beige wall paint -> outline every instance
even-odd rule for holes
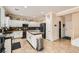
[[[52,25],[53,29],[52,28],[53,32],[53,39],[55,40],[59,39],[59,19],[58,21],[57,17],[55,13],[52,14],[53,24],[52,23],[53,27]]]
[[[46,35],[47,39],[53,41],[59,39],[59,21],[61,21],[61,17],[57,17],[56,14],[57,13],[53,13],[51,12],[47,14],[48,19],[47,17],[46,20]],[[63,37],[63,33],[62,31],[62,35]],[[63,20],[62,19],[62,21],[63,21]]]
[[[53,38],[53,27],[52,29],[53,24],[52,13],[51,12],[45,15],[46,23],[46,39],[50,40],[51,41],[55,40]]]
[[[57,21],[58,27],[57,25],[58,32],[57,30],[58,33],[57,34],[59,35],[59,21],[61,21],[61,37],[64,37],[65,36],[65,32],[63,26],[63,25],[65,21],[63,16],[59,17],[57,17]]]
[[[79,11],[78,13],[72,14],[72,18],[73,30],[73,39],[78,38],[79,36]]]
[[[57,33],[57,35],[59,35],[59,30],[57,30],[57,29],[59,29],[59,21],[61,21],[61,37],[68,36],[71,37],[72,36],[72,15],[70,14],[69,15],[61,16],[60,17],[55,16],[57,17],[57,21],[54,22],[57,22],[57,25],[58,25],[57,27],[57,29],[54,30],[57,30],[55,33]],[[65,27],[63,27],[63,24],[65,24]]]
[[[72,16],[73,15],[69,14],[63,17],[66,17],[64,18],[65,22],[65,27],[64,32],[65,30],[65,36],[71,37],[72,35]]]
[[[65,35],[65,28],[64,30],[63,25],[65,22],[65,17],[60,17],[56,16],[56,13],[52,13],[51,11],[51,13],[47,15],[52,16],[51,19],[47,19],[46,22],[46,27],[47,25],[46,29],[47,33],[46,31],[47,35],[46,33],[47,37],[46,35],[47,39],[51,40],[55,40],[59,39],[59,21],[61,21],[61,37],[64,37]],[[56,26],[55,27],[55,25],[56,25]],[[49,37],[49,38],[48,39],[48,37]]]
[[[79,47],[79,12],[72,14],[72,37],[71,44],[75,46]]]

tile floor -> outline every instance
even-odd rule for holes
[[[70,40],[63,39],[52,42],[48,40],[44,39],[44,49],[41,51],[37,51],[30,46],[30,44],[25,40],[27,39],[14,39],[13,42],[20,42],[21,44],[21,48],[15,50],[14,49],[12,53],[38,53],[36,52],[41,53],[79,53],[79,47],[72,46]]]

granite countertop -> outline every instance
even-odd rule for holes
[[[36,30],[31,30],[29,31],[28,32],[34,35],[37,35],[42,34],[44,33]]]

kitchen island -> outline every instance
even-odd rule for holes
[[[29,31],[27,31],[27,40],[33,48],[37,50],[38,51],[43,49],[43,43],[42,32],[41,32],[34,30],[35,31],[31,30]]]

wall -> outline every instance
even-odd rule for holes
[[[57,14],[50,12],[52,13],[47,14],[52,18],[47,18],[46,22],[48,22],[46,24],[47,28],[46,26],[47,33],[46,31],[47,35],[47,37],[46,35],[47,39],[51,40],[55,40],[59,39],[59,21],[61,21],[61,37],[67,36],[71,37],[72,35],[72,15],[70,15],[72,14],[59,17],[55,15]],[[65,24],[65,27],[63,27],[63,24]],[[50,32],[51,32],[51,33],[50,34]],[[49,37],[51,38],[48,38]]]
[[[53,34],[52,25],[53,27],[52,22],[53,24],[52,17],[52,13],[47,13],[49,14],[45,15],[46,23],[46,39],[50,40],[51,41],[55,40],[53,38]]]
[[[64,17],[65,23],[65,36],[71,37],[72,35],[72,15],[71,14],[64,16],[65,18]]]
[[[65,29],[64,31],[65,27],[64,29],[63,25],[65,22],[64,17],[62,15],[61,17],[57,17],[58,23],[58,36],[59,34],[59,21],[61,21],[61,37],[64,37],[65,35]]]
[[[52,28],[53,34],[53,39],[55,40],[59,39],[59,21],[55,13],[53,13],[52,16],[53,21],[52,26],[53,24]]]
[[[5,15],[5,11],[3,7],[0,7],[0,26],[3,27],[4,27]]]
[[[50,12],[50,14],[49,12],[46,16],[46,39],[51,40],[49,41],[53,41],[59,39],[59,25],[58,24],[59,20],[57,18],[55,13]]]
[[[52,13],[52,12],[48,14],[51,18],[46,18],[46,33],[47,37],[46,35],[47,39],[48,39],[52,41],[59,39],[59,21],[61,21],[61,37],[64,37],[65,35],[65,30],[64,32],[65,28],[64,30],[63,25],[65,22],[64,17],[60,17],[56,16],[56,13]]]
[[[57,17],[57,23],[58,27],[57,25],[58,32],[57,30],[58,34],[57,32],[58,36],[59,39],[59,21],[61,21],[61,37],[62,39],[65,35],[65,27],[63,27],[63,24],[65,24],[65,17],[63,16],[59,16],[61,17]]]
[[[77,13],[72,14],[72,37],[71,44],[75,46],[79,47],[79,12]]]
[[[50,16],[50,14],[46,15],[45,14],[46,24],[46,39],[51,40],[52,40],[52,30],[50,30],[52,27],[50,22],[51,22]],[[50,21],[49,21],[49,20],[50,20]]]
[[[67,36],[70,37],[72,36],[72,15],[70,14],[68,15],[60,16],[58,17],[58,21],[61,21],[61,37]],[[65,27],[63,27],[63,24],[65,24]],[[58,25],[59,27],[59,24]],[[59,28],[58,27],[58,29],[59,29]]]
[[[78,13],[72,14],[72,18],[73,30],[73,39],[78,38],[79,36],[79,11]]]

